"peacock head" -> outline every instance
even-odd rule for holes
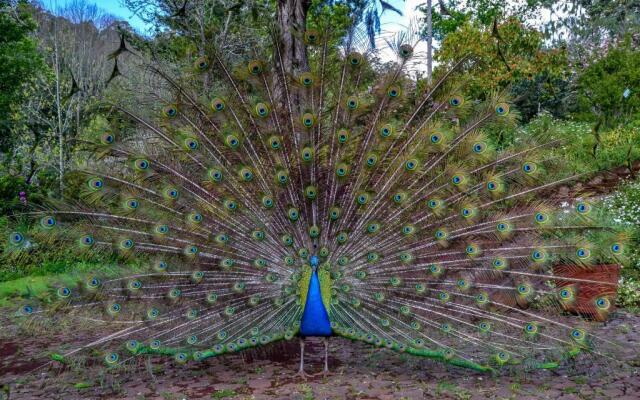
[[[311,266],[315,272],[316,268],[317,269],[319,262],[319,258],[317,255],[313,255],[310,258],[310,262]]]

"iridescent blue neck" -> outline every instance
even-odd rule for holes
[[[309,285],[308,292],[303,315],[301,321],[300,336],[332,336],[332,331],[327,311],[322,300],[320,284],[317,269],[319,262],[319,258],[314,254],[310,259],[310,263],[313,270]]]

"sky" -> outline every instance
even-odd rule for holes
[[[121,3],[120,0],[87,0],[87,3],[91,3],[96,5],[100,8],[119,19],[127,20],[133,28],[140,33],[145,33],[149,27],[141,19],[136,16]],[[42,0],[42,2],[47,9],[54,10],[57,8],[62,7],[73,1],[74,0]]]
[[[404,2],[401,0],[390,0],[389,2],[400,10],[404,10],[404,16],[399,16],[395,13],[386,11],[382,16],[382,29],[395,32],[407,26],[411,18],[418,14],[414,10],[417,5],[425,2],[425,0],[408,0]],[[124,6],[120,0],[86,0],[90,3],[94,4],[111,14],[127,21],[131,24],[133,28],[142,33],[148,30],[149,26]],[[73,0],[43,0],[44,5],[49,9],[54,9],[66,5]]]

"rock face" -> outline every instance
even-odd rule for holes
[[[150,365],[141,364],[118,370],[107,370],[101,365],[55,365],[31,371],[45,360],[48,349],[54,349],[61,337],[90,335],[89,331],[65,332],[63,327],[46,335],[25,336],[18,327],[4,317],[0,319],[0,399],[29,399],[170,399],[174,400],[189,399],[419,399],[428,398],[451,399],[519,398],[536,399],[637,399],[640,392],[640,315],[619,311],[611,315],[608,324],[590,323],[592,332],[618,345],[610,350],[621,363],[595,355],[586,355],[555,371],[505,371],[498,376],[487,375],[360,344],[339,338],[330,338],[330,367],[332,374],[325,378],[320,374],[305,382],[294,376],[298,365],[298,345],[296,341],[272,345],[260,351],[234,354],[182,366],[152,360]],[[307,373],[322,371],[323,349],[321,339],[308,339],[305,352]]]

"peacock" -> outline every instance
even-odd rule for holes
[[[70,175],[79,188],[66,199],[27,213],[37,226],[28,233],[15,231],[8,240],[18,250],[48,243],[71,245],[81,254],[116,254],[123,267],[88,275],[81,282],[54,287],[45,299],[24,301],[17,313],[28,320],[62,319],[110,330],[87,343],[74,343],[52,358],[59,361],[87,352],[114,368],[139,358],[165,356],[177,364],[191,363],[284,340],[300,340],[299,375],[304,377],[304,339],[322,336],[325,348],[324,374],[328,373],[328,342],[336,336],[484,372],[513,367],[550,369],[582,353],[598,354],[606,340],[589,331],[582,319],[568,316],[583,288],[596,284],[611,290],[594,294],[588,299],[595,315],[606,316],[613,307],[615,284],[579,274],[603,259],[617,265],[624,256],[625,236],[598,219],[598,204],[585,197],[563,208],[552,196],[557,187],[581,177],[562,173],[562,164],[550,150],[560,145],[558,139],[517,133],[518,114],[508,91],[489,93],[480,100],[465,97],[465,76],[456,72],[474,64],[473,56],[462,55],[455,64],[441,65],[431,81],[412,78],[412,69],[422,61],[415,53],[418,36],[400,33],[386,43],[396,60],[385,65],[356,28],[338,36],[328,25],[295,33],[305,45],[309,63],[296,70],[285,63],[276,31],[269,46],[242,54],[225,52],[213,42],[188,65],[169,66],[133,49],[123,38],[116,53],[111,81],[118,98],[104,100],[109,119],[96,141],[83,143],[84,164]],[[515,139],[508,145],[498,142],[488,131],[510,131]],[[605,237],[594,245],[593,232]]]

